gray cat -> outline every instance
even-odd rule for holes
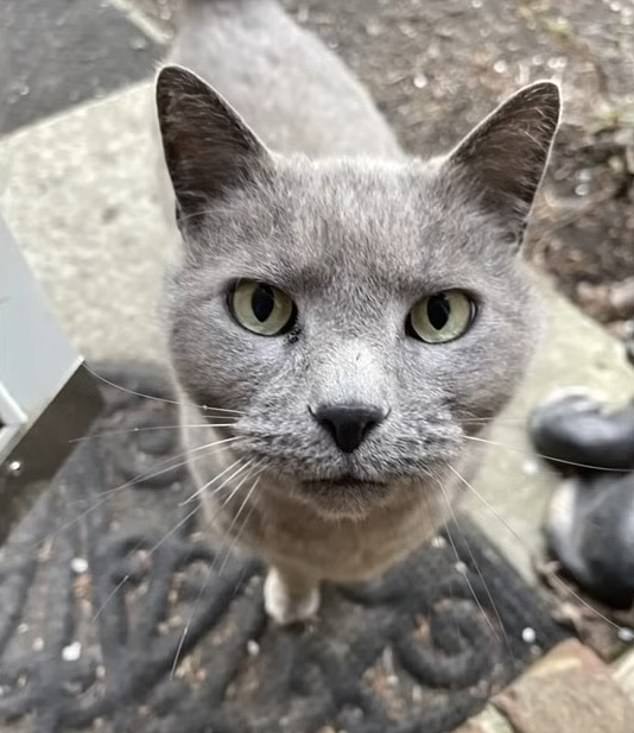
[[[281,624],[305,618],[318,611],[320,581],[352,582],[378,575],[431,536],[463,489],[455,472],[469,480],[478,464],[464,436],[477,434],[505,405],[522,375],[535,341],[536,317],[519,252],[528,213],[547,162],[560,111],[559,92],[555,84],[543,81],[524,88],[493,112],[449,154],[426,162],[407,158],[365,92],[336,57],[315,38],[295,25],[273,0],[189,0],[170,61],[158,74],[157,104],[165,158],[175,194],[176,217],[184,244],[181,259],[170,275],[166,304],[172,365],[181,398],[183,432],[191,468],[214,528],[259,554],[271,566],[264,588],[266,611]]]

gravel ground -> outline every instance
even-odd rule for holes
[[[501,98],[526,82],[545,77],[561,80],[566,104],[564,121],[544,190],[538,203],[528,241],[528,257],[543,270],[551,274],[564,293],[623,340],[634,340],[634,67],[634,0],[470,0],[297,0],[283,0],[299,22],[315,31],[346,60],[368,87],[409,151],[423,156],[451,146]],[[138,5],[170,31],[174,27],[178,0],[134,0]]]

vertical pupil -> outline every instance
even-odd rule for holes
[[[447,298],[444,294],[438,294],[429,298],[427,302],[427,314],[430,324],[437,330],[442,330],[446,325],[449,319],[451,308],[450,304]]]
[[[274,309],[275,299],[273,289],[269,286],[260,284],[254,289],[251,300],[251,307],[256,318],[262,323],[266,321],[271,315]]]

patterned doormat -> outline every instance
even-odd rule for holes
[[[198,528],[197,512],[183,502],[193,491],[184,465],[178,435],[174,405],[103,386],[106,407],[89,438],[79,442],[69,461],[0,551],[0,719],[3,731],[53,733],[77,730],[155,733],[335,733],[440,733],[451,730],[482,707],[488,697],[518,674],[529,662],[563,637],[539,600],[488,541],[464,518],[446,529],[432,543],[374,584],[326,588],[320,618],[309,626],[279,629],[265,618],[262,600],[262,569],[256,561],[234,558],[224,549],[213,551]],[[171,399],[164,382],[145,368],[99,371],[127,390]]]

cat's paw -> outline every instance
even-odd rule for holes
[[[277,569],[271,568],[267,575],[263,588],[265,610],[271,619],[280,625],[284,625],[307,620],[315,616],[319,608],[320,602],[320,593],[318,585],[309,586],[299,593],[291,589],[284,577]]]

